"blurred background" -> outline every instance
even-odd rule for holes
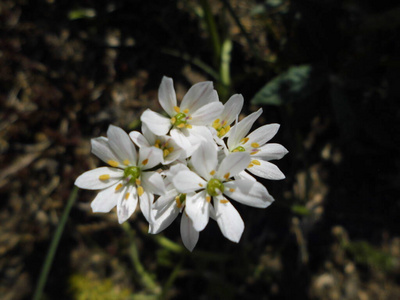
[[[400,155],[400,71],[400,6],[390,1],[336,0],[230,0],[122,1],[1,0],[0,9],[0,299],[32,299],[50,243],[67,205],[76,177],[85,171],[103,165],[90,151],[90,139],[105,134],[110,123],[129,131],[140,128],[139,115],[147,108],[162,112],[156,96],[162,75],[173,77],[179,100],[191,85],[199,81],[212,80],[223,102],[235,93],[243,94],[245,101],[243,116],[263,106],[264,112],[257,124],[281,123],[280,131],[272,141],[284,145],[290,152],[276,163],[288,177],[283,181],[262,181],[276,200],[266,211],[234,203],[246,225],[241,241],[235,244],[225,239],[213,220],[200,235],[200,241],[191,254],[181,244],[178,221],[158,236],[147,235],[147,225],[141,213],[134,214],[127,227],[118,225],[115,211],[108,214],[93,214],[89,206],[96,193],[80,190],[70,211],[41,299],[400,299]]]

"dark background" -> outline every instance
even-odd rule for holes
[[[47,250],[77,176],[85,171],[103,164],[90,153],[90,138],[105,135],[109,124],[115,124],[128,131],[140,128],[138,120],[142,111],[148,108],[161,112],[157,99],[157,90],[163,75],[173,77],[179,100],[193,83],[205,80],[213,80],[223,102],[234,93],[242,93],[246,101],[242,117],[263,106],[264,112],[257,125],[280,123],[282,127],[273,141],[285,146],[290,152],[276,163],[288,177],[283,181],[262,181],[276,200],[268,209],[262,210],[235,204],[247,226],[239,245],[224,239],[214,221],[200,235],[200,240],[192,254],[182,248],[178,219],[172,226],[156,237],[147,234],[147,225],[139,212],[129,219],[141,263],[156,283],[156,289],[146,289],[129,252],[130,238],[118,224],[115,212],[94,215],[88,206],[96,193],[81,190],[69,218],[44,291],[46,299],[156,299],[160,297],[178,299],[400,299],[400,251],[399,197],[400,189],[400,111],[399,106],[400,74],[400,7],[389,1],[324,0],[212,1],[56,1],[2,0],[0,6],[0,293],[2,299],[29,299],[34,291]],[[176,248],[164,247],[159,237],[175,242]],[[220,48],[224,41],[232,44],[231,52]],[[220,71],[228,64],[230,72]],[[222,57],[229,57],[225,66]]]

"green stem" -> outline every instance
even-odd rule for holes
[[[220,74],[222,87],[220,88],[221,100],[224,104],[228,99],[231,84],[230,69],[232,43],[231,39],[227,38],[223,41],[222,47],[220,65]]]
[[[128,222],[123,222],[122,226],[128,237],[130,242],[129,251],[130,257],[134,268],[142,285],[149,291],[155,294],[160,294],[160,288],[158,284],[154,281],[150,274],[146,272],[144,267],[140,261],[138,249],[136,245],[137,244],[134,231]]]
[[[221,50],[221,46],[220,39],[216,24],[208,1],[206,0],[202,0],[200,1],[204,14],[204,16],[209,33],[211,37],[212,44],[214,49],[214,60],[215,66],[218,66],[219,64]]]
[[[38,280],[33,298],[33,300],[40,300],[42,297],[43,290],[47,281],[48,275],[51,268],[54,257],[62,235],[65,225],[72,207],[76,201],[78,190],[79,189],[75,186],[72,191],[68,200],[60,221],[54,234],[50,245]]]

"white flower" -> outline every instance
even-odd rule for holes
[[[239,114],[243,106],[244,100],[243,96],[239,94],[235,94],[225,103],[224,108],[221,114],[218,118],[213,121],[212,126],[216,131],[219,139],[225,137],[230,130],[231,126],[230,126]]]
[[[194,171],[184,170],[177,173],[173,179],[173,184],[180,193],[186,193],[185,210],[188,216],[193,222],[193,226],[196,231],[200,231],[204,229],[208,222],[210,216],[215,218],[224,236],[234,242],[238,242],[244,229],[244,223],[237,211],[225,196],[244,204],[256,207],[267,207],[273,202],[273,198],[269,194],[265,187],[258,182],[245,179],[231,180],[232,177],[243,171],[250,162],[250,155],[247,153],[231,153],[222,160],[220,164],[218,163],[217,152],[214,147],[210,147],[206,144],[201,144],[192,156],[191,161]]]
[[[281,159],[285,155],[288,153],[286,148],[279,144],[271,143],[267,144],[268,141],[275,136],[280,126],[279,124],[270,124],[262,126],[248,134],[253,124],[262,113],[261,107],[258,111],[251,114],[232,127],[227,142],[229,152],[245,152],[251,154],[251,163],[247,166],[246,170],[257,176],[267,179],[277,180],[286,178],[285,176],[277,166],[269,162],[269,160]],[[239,174],[247,178],[253,178],[244,172]]]
[[[144,123],[142,125],[142,133],[135,131],[130,132],[129,135],[132,140],[139,148],[146,147],[152,147],[156,148],[155,151],[159,151],[163,158],[161,164],[167,165],[175,161],[181,157],[183,151],[171,137],[166,135],[161,136],[157,136],[150,131]]]
[[[170,167],[171,168],[163,173],[167,176],[164,181],[166,188],[166,193],[157,199],[153,206],[154,212],[154,221],[150,224],[149,231],[150,233],[155,234],[160,232],[169,226],[176,218],[180,212],[182,213],[181,224],[181,235],[183,243],[189,251],[193,250],[199,238],[199,232],[194,229],[193,223],[184,211],[186,198],[186,194],[177,191],[172,183],[172,178],[180,171],[190,171],[184,164],[177,164]]]
[[[211,134],[206,126],[211,124],[222,112],[223,106],[219,101],[217,93],[213,88],[212,82],[201,82],[196,84],[191,87],[184,97],[179,107],[177,101],[172,79],[167,77],[163,77],[159,90],[159,103],[170,117],[166,117],[149,109],[142,113],[141,120],[154,134],[160,136],[165,135],[170,131],[171,136],[181,148],[186,151],[186,157],[189,157],[197,147],[201,140],[212,140]]]
[[[162,153],[156,151],[152,148],[141,148],[138,156],[134,145],[130,139],[127,133],[117,126],[110,125],[107,132],[108,138],[102,137],[96,138],[91,140],[92,148],[92,153],[112,167],[101,167],[84,173],[76,179],[75,184],[80,188],[92,190],[101,190],[92,202],[91,205],[93,212],[108,212],[116,206],[119,223],[126,221],[131,215],[135,211],[139,197],[141,211],[149,222],[153,220],[151,208],[155,193],[159,195],[166,193],[163,180],[160,174],[149,170],[162,162]]]

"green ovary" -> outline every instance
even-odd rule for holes
[[[140,168],[135,166],[131,166],[124,169],[124,177],[126,178],[130,178],[129,181],[131,183],[135,183],[136,179],[140,178],[141,172]]]
[[[241,146],[239,146],[235,148],[232,152],[245,152],[245,148]]]
[[[211,196],[216,196],[224,192],[224,186],[220,180],[213,178],[214,179],[210,179],[207,185],[207,193]]]
[[[187,123],[186,114],[182,113],[179,113],[175,115],[175,120],[176,120],[174,124],[175,126],[179,126],[181,124],[185,124]]]

